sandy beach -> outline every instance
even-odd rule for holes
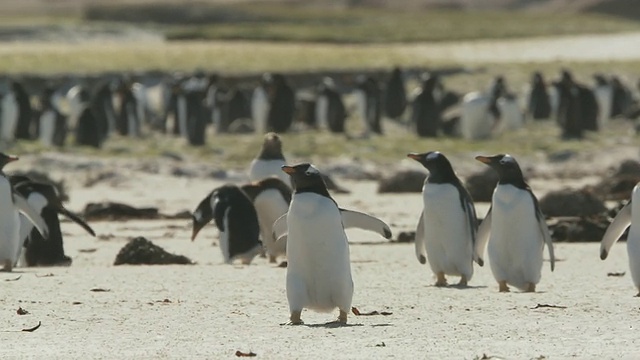
[[[598,244],[556,244],[557,268],[552,274],[546,261],[536,294],[500,293],[488,266],[476,268],[469,288],[435,288],[430,268],[417,262],[412,244],[389,243],[375,234],[349,229],[355,292],[352,305],[363,313],[379,311],[390,315],[350,316],[348,327],[325,326],[338,315],[303,311],[304,326],[282,326],[289,318],[285,289],[285,270],[257,257],[250,266],[223,265],[214,224],[209,224],[194,242],[190,242],[190,220],[140,220],[119,222],[91,222],[98,236],[94,239],[72,222],[62,222],[66,253],[74,259],[72,267],[20,268],[13,272],[0,274],[2,311],[0,317],[3,359],[33,358],[64,359],[157,359],[180,358],[216,359],[235,358],[237,351],[256,354],[259,359],[356,359],[388,358],[471,359],[491,356],[510,359],[633,358],[640,356],[638,330],[640,303],[629,275],[625,243],[617,244],[606,262],[598,258]],[[49,159],[52,177],[66,180],[71,198],[67,207],[79,213],[86,203],[109,200],[140,206],[157,206],[164,214],[193,209],[209,191],[225,182],[240,182],[241,172],[223,180],[197,176],[186,177],[167,174],[173,165],[168,159],[156,160],[158,167],[131,160],[97,160],[57,154],[24,157],[12,170],[27,169]],[[394,232],[413,230],[422,205],[419,194],[376,194],[376,182],[337,179],[353,193],[334,195],[341,206],[371,213],[386,221]],[[141,235],[172,253],[184,255],[197,262],[193,265],[149,266],[112,266],[116,254],[131,238]],[[564,184],[550,177],[533,178],[532,187],[542,192]],[[87,178],[118,169],[113,177],[87,188],[83,185]],[[481,217],[487,210],[487,204],[477,204]],[[38,324],[43,324],[34,332],[20,331]],[[30,313],[20,316],[15,313],[19,306]],[[607,274],[626,272],[621,278]],[[140,168],[154,168],[146,173]]]

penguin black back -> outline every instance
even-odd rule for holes
[[[288,185],[278,178],[274,177],[270,177],[259,181],[244,185],[241,188],[244,193],[253,201],[262,192],[271,189],[279,191],[282,197],[287,203],[291,203],[291,197],[292,195],[291,190]]]

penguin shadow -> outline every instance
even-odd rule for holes
[[[454,284],[443,286],[437,286],[433,284],[425,286],[428,288],[444,289],[465,290],[484,289],[489,287],[485,285],[462,285]]]
[[[330,321],[332,322],[313,324],[306,324],[306,323],[294,325],[290,323],[281,323],[278,325],[285,327],[297,327],[318,328],[343,328],[360,327],[365,325],[357,322],[356,324],[350,323],[342,323],[334,321]]]

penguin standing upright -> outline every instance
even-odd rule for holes
[[[441,115],[441,110],[438,98],[437,92],[439,84],[438,76],[427,73],[422,75],[423,81],[421,89],[413,101],[412,106],[412,122],[416,129],[418,136],[423,137],[437,137],[442,122]]]
[[[317,168],[310,164],[306,163],[293,166],[283,166],[282,170],[291,176],[294,186],[294,190],[286,221],[288,230],[286,291],[290,310],[290,324],[295,325],[302,324],[301,313],[304,308],[327,312],[331,311],[337,307],[339,311],[338,323],[347,323],[347,315],[350,310],[354,287],[351,274],[349,247],[343,224],[343,213],[329,194],[321,175]]]
[[[477,233],[476,252],[481,260],[484,255],[484,248],[488,242],[488,251],[490,266],[493,274],[499,285],[499,292],[509,292],[508,284],[528,292],[535,292],[536,285],[540,280],[543,261],[543,251],[546,243],[550,255],[551,271],[555,266],[555,260],[552,241],[543,215],[538,205],[537,199],[529,186],[525,181],[519,165],[513,157],[507,154],[501,154],[493,156],[477,156],[476,160],[488,165],[498,173],[499,181],[492,196],[492,205]]]
[[[54,102],[55,90],[51,87],[47,86],[43,91],[40,100],[40,113],[37,124],[37,131],[40,142],[47,147],[52,145],[60,147],[64,146],[66,138],[68,132],[67,121],[64,115],[59,110]]]
[[[627,204],[621,209],[607,229],[601,242],[600,253],[600,257],[603,261],[607,258],[611,248],[619,239],[627,228],[630,226],[630,230],[627,239],[627,247],[629,266],[633,282],[638,291],[637,297],[640,297],[640,182],[633,188],[631,198]]]
[[[191,241],[193,241],[199,232],[212,218],[220,232],[220,247],[225,263],[229,264],[239,258],[243,264],[248,264],[262,251],[262,245],[259,239],[260,230],[256,211],[250,199],[240,188],[234,185],[224,185],[214,190],[202,200],[192,215],[193,225]]]
[[[285,184],[291,184],[291,180],[287,175],[282,172],[281,168],[285,163],[285,159],[282,150],[282,143],[280,137],[275,133],[270,133],[265,134],[261,150],[257,157],[251,161],[249,169],[249,177],[251,181],[258,181],[273,176],[277,177],[282,180]]]
[[[459,286],[466,286],[473,274],[473,259],[484,265],[475,254],[475,241],[477,229],[477,219],[474,205],[470,195],[456,175],[448,159],[441,152],[433,151],[420,154],[412,153],[407,156],[417,161],[429,170],[429,175],[425,181],[422,192],[424,209],[419,219],[415,241],[416,255],[420,263],[424,264],[427,259],[432,270],[437,277],[436,286],[447,286],[445,275],[460,276]]]
[[[20,219],[20,234],[25,250],[25,265],[29,267],[34,266],[63,266],[71,264],[72,259],[64,253],[63,240],[58,214],[64,215],[85,229],[90,235],[95,236],[93,229],[82,219],[65,208],[53,185],[36,182],[24,176],[11,176],[10,180],[15,190],[23,196],[36,212],[41,215],[49,230],[49,237],[46,241],[27,219],[21,214]]]
[[[384,92],[384,110],[386,116],[392,119],[397,120],[401,117],[405,110],[407,105],[407,96],[402,71],[400,68],[396,67],[392,71]]]
[[[275,221],[288,211],[289,205],[291,201],[291,192],[290,183],[284,183],[281,179],[274,177],[267,178],[244,185],[241,188],[252,201],[256,210],[260,227],[261,238],[271,263],[276,262],[277,257],[286,254],[286,242],[282,242],[276,243],[276,239],[273,235],[273,225]]]
[[[595,74],[593,77],[595,81],[595,86],[593,90],[599,109],[597,119],[598,127],[602,129],[606,127],[610,119],[612,107],[613,93],[611,84],[607,80],[602,74]]]
[[[19,214],[22,213],[29,221],[33,223],[45,239],[48,238],[48,229],[46,223],[42,218],[27,202],[22,195],[14,191],[11,183],[3,171],[4,166],[10,162],[18,160],[17,157],[0,153],[0,205],[0,242],[0,263],[3,267],[3,271],[11,271],[16,264],[22,248],[22,239],[20,239],[20,218]]]
[[[274,74],[272,77],[272,82],[270,85],[270,91],[268,92],[269,100],[269,106],[267,120],[268,130],[279,133],[287,132],[292,125],[295,109],[295,95],[294,91],[288,83],[285,77],[281,74]]]
[[[12,142],[15,138],[15,134],[17,126],[19,114],[19,109],[17,99],[10,82],[7,78],[0,80],[0,140],[6,143]]]
[[[347,117],[346,109],[340,93],[336,89],[335,81],[327,76],[318,87],[317,92],[318,95],[316,103],[316,125],[318,129],[327,129],[334,133],[343,133],[345,130],[345,121]]]
[[[542,120],[549,119],[551,115],[551,101],[544,78],[540,72],[535,72],[532,77],[531,86],[527,107],[527,111],[530,117],[535,120]]]
[[[267,122],[270,106],[268,92],[272,78],[269,73],[264,73],[257,87],[253,90],[251,100],[251,109],[252,119],[254,123],[254,128],[256,133],[261,134],[267,132]]]
[[[29,95],[23,85],[17,81],[11,81],[12,89],[15,96],[18,107],[18,115],[17,124],[15,132],[15,139],[21,139],[30,140],[33,138],[32,129],[33,111],[30,100]]]
[[[361,76],[357,78],[355,92],[357,103],[358,112],[361,119],[362,119],[365,130],[365,136],[372,132],[376,134],[382,135],[383,133],[381,122],[381,100],[380,89],[376,80],[369,76]]]

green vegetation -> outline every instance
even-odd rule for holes
[[[420,10],[408,10],[404,9],[312,6],[272,3],[221,5],[197,3],[188,5],[167,4],[113,5],[88,6],[84,14],[84,19],[90,21],[123,21],[136,24],[161,25],[168,39],[182,40],[187,39],[204,39],[294,41],[344,43],[376,43],[486,39],[573,34],[617,32],[640,29],[640,23],[629,20],[590,14],[575,14],[499,11],[472,12],[428,9]]]

